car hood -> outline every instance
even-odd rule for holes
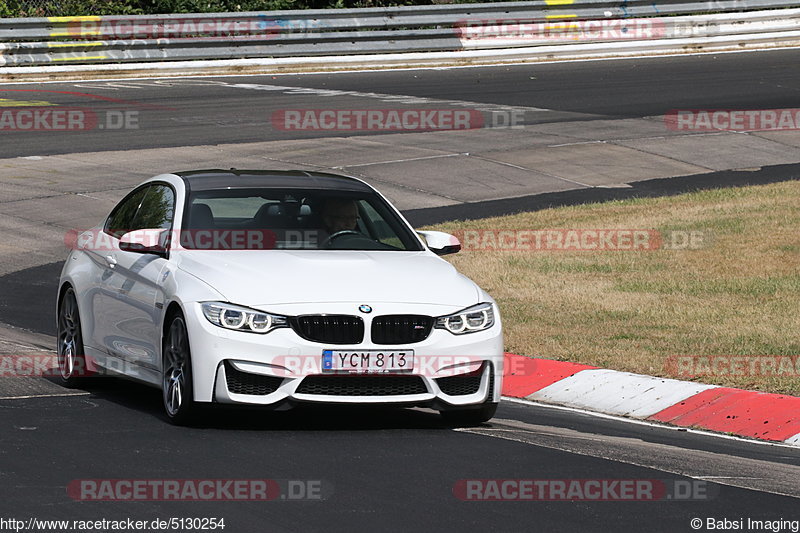
[[[222,251],[181,251],[176,259],[178,267],[204,281],[223,295],[229,302],[252,307],[260,307],[272,304],[352,302],[361,304],[376,302],[419,303],[466,307],[477,303],[480,293],[478,287],[447,262],[427,252],[318,251],[256,250]]]

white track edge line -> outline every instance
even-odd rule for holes
[[[37,398],[67,397],[80,396],[88,396],[92,394],[88,392],[82,392],[80,393],[67,393],[45,394],[38,395],[16,396],[12,396],[0,397],[0,400],[32,399]]]
[[[651,427],[656,427],[668,430],[684,432],[754,444],[761,445],[780,447],[794,450],[798,450],[798,445],[787,444],[785,441],[768,441],[742,437],[705,430],[676,426],[658,422],[624,417],[618,415],[614,415],[573,407],[545,403],[519,398],[515,398],[503,396],[501,400],[520,404],[573,412],[589,415],[595,417]]]

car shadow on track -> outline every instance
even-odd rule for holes
[[[448,428],[437,412],[426,409],[392,408],[368,406],[324,405],[301,404],[289,409],[280,411],[264,408],[245,406],[241,407],[217,406],[203,407],[191,427],[202,429],[218,429],[268,431],[378,430],[395,429],[441,429]],[[165,424],[169,424],[163,410],[160,390],[120,378],[101,377],[92,379],[80,388],[91,394],[92,398],[113,403],[157,419]]]

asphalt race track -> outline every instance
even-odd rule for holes
[[[50,131],[0,132],[0,324],[33,332],[42,344],[0,343],[8,355],[17,349],[35,353],[53,339],[55,287],[65,253],[61,241],[64,231],[97,223],[129,188],[151,174],[213,163],[342,170],[364,177],[389,195],[415,225],[626,197],[667,195],[708,187],[725,187],[797,179],[800,151],[798,132],[696,136],[688,140],[665,130],[661,116],[675,109],[794,109],[800,97],[800,51],[786,51],[477,68],[323,74],[0,85],[0,98],[40,105],[134,114],[137,127],[114,130],[95,128],[72,135]],[[30,520],[169,520],[173,518],[225,518],[225,532],[407,531],[710,531],[708,520],[747,525],[750,519],[772,524],[771,532],[800,530],[800,449],[625,421],[560,408],[506,401],[489,424],[469,429],[448,429],[433,411],[307,407],[283,412],[213,409],[196,427],[174,428],[162,417],[159,391],[113,378],[98,378],[84,389],[69,391],[42,380],[28,387],[43,393],[24,395],[0,382],[0,530],[9,529],[2,519]],[[379,131],[285,131],[270,121],[276,111],[307,108],[374,109],[415,107],[475,110],[486,113],[520,112],[523,129],[399,134]],[[320,498],[293,499],[285,490],[272,501],[77,501],[68,489],[79,480],[264,479],[321,487]],[[629,498],[606,501],[463,501],[459,497],[463,480],[636,480],[667,487],[696,487],[692,491],[644,502]],[[613,154],[602,178],[592,176],[586,165]],[[483,173],[469,181],[458,181],[473,166]],[[556,167],[549,163],[552,154],[562,157]]]
[[[624,479],[688,481],[687,477],[636,465],[654,451],[643,445],[631,464],[601,458],[622,439],[647,443],[664,443],[687,462],[716,460],[721,464],[753,459],[795,479],[799,471],[796,451],[724,441],[679,432],[596,420],[591,417],[511,404],[502,407],[491,427],[512,431],[516,439],[527,433],[559,433],[564,427],[592,440],[593,455],[576,454],[559,449],[442,428],[437,414],[418,411],[357,411],[342,409],[312,409],[298,413],[217,413],[202,427],[178,430],[161,419],[158,394],[138,386],[114,382],[95,388],[91,396],[3,401],[4,450],[13,450],[14,459],[3,458],[4,485],[7,489],[2,508],[6,516],[60,519],[147,519],[178,517],[225,517],[227,531],[615,531],[689,531],[691,518],[766,519],[797,518],[797,498],[709,483],[705,499],[697,501],[502,502],[458,500],[453,493],[454,485],[461,479]],[[75,479],[262,479],[319,481],[328,493],[322,501],[214,502],[74,502],[63,488]],[[507,419],[535,425],[531,430],[519,430],[504,424]]]
[[[278,139],[320,137],[319,132],[286,132],[264,127],[273,109],[325,106],[325,99],[315,98],[313,93],[283,95],[275,91],[231,89],[233,84],[255,84],[419,97],[441,101],[456,100],[500,106],[548,110],[525,115],[525,124],[569,121],[588,116],[594,118],[634,118],[661,115],[673,109],[767,109],[796,107],[800,80],[795,49],[763,53],[723,54],[614,61],[596,61],[459,69],[397,70],[357,73],[200,78],[188,80],[139,80],[3,85],[3,98],[46,100],[73,107],[95,106],[104,101],[110,108],[140,111],[140,129],[147,128],[147,136],[138,131],[109,132],[95,130],[79,134],[79,141],[67,135],[51,136],[46,141],[39,132],[3,134],[3,157],[76,152],[76,144],[84,151],[184,146],[219,142],[240,143]],[[372,108],[377,98],[359,98],[360,107]]]

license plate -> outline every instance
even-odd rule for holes
[[[380,351],[376,350],[360,351],[346,351],[324,350],[322,357],[322,371],[327,372],[361,373],[409,372],[413,370],[413,350],[397,351]]]

